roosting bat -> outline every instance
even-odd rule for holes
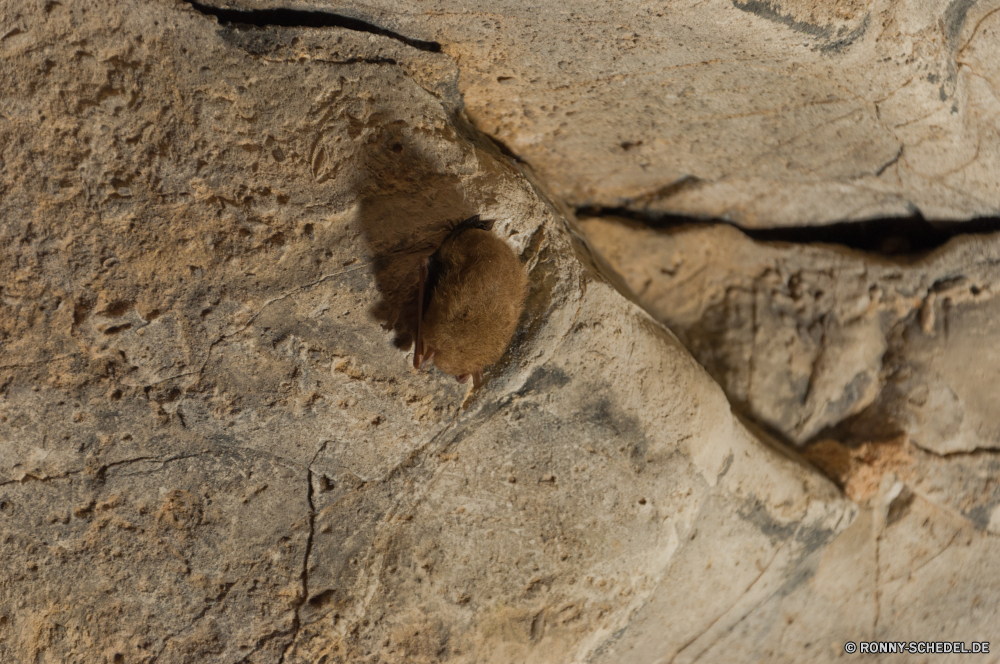
[[[475,388],[482,386],[482,368],[498,361],[508,347],[521,315],[528,290],[528,280],[523,267],[510,246],[490,232],[494,222],[482,219],[477,215],[463,221],[452,229],[436,252],[420,265],[417,332],[413,367],[420,369],[430,359],[442,371],[455,376],[463,384],[472,375]]]

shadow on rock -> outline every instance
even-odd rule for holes
[[[393,342],[397,348],[408,349],[415,341],[420,263],[435,251],[455,224],[478,212],[466,201],[459,176],[441,173],[436,165],[440,160],[424,154],[420,145],[408,141],[411,137],[389,128],[368,154],[363,172],[366,180],[358,213],[358,224],[370,255],[380,299],[369,311],[385,329],[395,331]]]

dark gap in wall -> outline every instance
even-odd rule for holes
[[[752,239],[764,242],[783,242],[799,244],[832,244],[886,256],[903,256],[928,252],[941,246],[955,236],[1000,232],[1000,217],[981,217],[961,222],[929,221],[920,215],[890,218],[878,218],[864,221],[836,223],[822,226],[784,227],[765,229],[748,229],[724,220],[642,212],[624,208],[581,207],[576,210],[577,217],[620,217],[635,221],[656,229],[666,229],[696,225],[728,224],[735,227]]]
[[[496,137],[488,134],[485,132],[481,132],[483,136],[487,137],[499,150],[502,154],[518,163],[524,164],[526,162],[505,143]]]
[[[389,37],[422,51],[441,52],[441,43],[410,38],[380,27],[362,20],[324,11],[312,11],[277,8],[253,10],[222,9],[196,2],[188,2],[197,11],[205,15],[215,16],[222,25],[232,24],[260,27],[296,27],[319,28],[335,27]]]

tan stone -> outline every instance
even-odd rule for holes
[[[730,0],[619,4],[582,1],[537,4],[507,3],[484,9],[461,0],[444,0],[402,9],[392,0],[365,3],[364,13],[412,34],[439,41],[460,67],[459,83],[472,122],[529,162],[557,195],[572,205],[614,207],[727,219],[748,227],[798,226],[921,212],[927,218],[963,220],[1000,211],[1000,138],[995,129],[1000,112],[997,50],[1000,46],[1000,18],[996,2],[885,0],[872,3],[838,0]]]
[[[955,638],[993,638],[996,598],[988,453],[981,450],[944,465],[939,455],[905,443],[881,466],[835,449],[850,470],[868,464],[879,481],[859,509],[811,465],[732,412],[724,391],[589,245],[570,213],[590,168],[612,190],[658,190],[675,175],[639,177],[621,136],[610,153],[535,153],[529,166],[506,156],[473,125],[520,104],[516,95],[485,92],[553,82],[505,77],[504,52],[598,75],[593,86],[551,93],[605,108],[579,126],[599,143],[615,101],[601,86],[622,82],[604,57],[647,48],[626,27],[610,42],[538,35],[518,6],[484,15],[444,5],[423,9],[337,8],[375,29],[223,26],[177,1],[0,1],[0,455],[0,662],[608,662],[706,658],[718,661],[801,661],[820,637],[826,653],[840,653],[850,635],[898,637],[909,624],[930,630],[935,618],[921,592],[953,593]],[[494,230],[522,259],[532,281],[525,315],[508,352],[474,393],[441,373],[413,371],[410,357],[418,265],[457,221],[475,213],[497,220]],[[855,31],[865,20],[855,3],[813,15],[799,2],[781,10],[794,25],[816,21]],[[514,147],[557,144],[540,127],[513,119],[495,134]],[[844,149],[871,161],[897,145],[885,136],[872,143],[861,126]],[[836,338],[872,342],[864,297],[841,305],[865,323]],[[927,312],[915,325],[928,335],[947,317],[934,304],[898,300]],[[520,41],[506,47],[493,27],[510,19],[516,17]],[[744,72],[714,68],[698,85],[728,85]],[[789,179],[778,161],[757,172],[768,188]],[[713,42],[684,41],[705,53],[733,36],[720,31]],[[865,367],[872,349],[863,343],[847,364]],[[843,389],[831,363],[824,394]],[[724,4],[726,15],[775,23]],[[673,15],[670,31],[692,32]],[[580,61],[562,63],[556,45]]]
[[[940,454],[998,447],[995,414],[1000,404],[991,380],[1000,370],[993,330],[999,244],[996,236],[962,237],[927,255],[894,260],[836,246],[757,243],[727,225],[691,226],[661,232],[630,222],[608,218],[582,220],[589,238],[621,274],[642,305],[672,329],[726,391],[732,401],[797,444],[803,444],[825,429],[867,411],[865,427],[906,434],[920,447]]]

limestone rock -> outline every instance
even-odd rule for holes
[[[1000,212],[996,174],[1000,166],[1000,137],[995,130],[1000,112],[996,91],[1000,86],[1000,18],[996,2],[884,0],[728,0],[617,4],[577,0],[544,4],[502,3],[485,10],[464,0],[440,0],[402,8],[393,0],[378,0],[337,11],[359,12],[407,33],[439,41],[460,67],[459,83],[472,121],[530,163],[557,196],[576,206],[599,206],[723,218],[748,227],[795,226],[920,213],[927,218],[961,220]]]
[[[1000,401],[991,383],[1000,370],[994,322],[1000,278],[997,268],[1000,246],[997,235],[961,237],[924,257],[893,260],[840,247],[754,242],[734,228],[724,225],[684,227],[661,232],[622,220],[592,218],[580,222],[593,243],[620,273],[646,309],[672,329],[738,404],[752,416],[801,445],[827,428],[860,416],[856,428],[879,428],[879,435],[905,433],[921,448],[940,454],[998,448],[1000,436],[995,417]]]
[[[629,287],[578,229],[571,206],[635,201],[651,209],[688,209],[761,223],[805,223],[920,207],[954,217],[994,209],[995,181],[985,181],[993,138],[986,88],[993,19],[985,7],[736,2],[640,10],[582,6],[470,8],[459,3],[345,6],[236,2],[234,8],[270,8],[284,28],[210,18],[221,10],[169,0],[0,0],[0,499],[0,661],[303,663],[773,661],[834,661],[848,639],[946,638],[997,641],[996,460],[987,448],[989,399],[960,383],[949,362],[970,361],[964,346],[947,346],[957,316],[989,334],[993,244],[962,243],[919,264],[928,275],[841,253],[766,253],[732,236],[727,245],[751,266],[777,265],[752,302],[770,307],[769,335],[791,342],[798,361],[820,354],[796,436],[842,420],[873,432],[872,416],[898,403],[886,425],[895,436],[854,444],[830,437],[798,454],[732,410],[723,390]],[[475,213],[491,219],[531,274],[527,309],[511,347],[478,392],[410,365],[418,266],[457,222]],[[746,400],[785,425],[801,386],[770,378],[777,397],[769,402],[741,372],[745,327],[723,308],[704,330],[724,335],[710,369],[730,393],[744,379]],[[748,287],[757,278],[733,269],[706,282],[705,294]],[[894,125],[873,130],[871,100],[897,87],[902,91],[874,108]],[[798,319],[822,320],[820,340],[787,327]],[[927,106],[931,75],[944,85],[930,116],[910,117]],[[770,95],[724,92],[749,80]],[[506,156],[483,128],[531,163]],[[784,279],[807,257],[798,285]],[[838,279],[805,269],[825,265]]]
[[[936,509],[962,516],[967,527],[996,532],[1000,510],[1000,491],[993,479],[1000,470],[996,416],[1000,399],[991,383],[1000,370],[996,358],[997,335],[994,330],[1000,244],[998,235],[960,237],[924,257],[891,260],[842,247],[755,242],[730,226],[695,226],[659,231],[624,220],[591,218],[580,221],[590,239],[634,291],[641,304],[674,331],[746,414],[799,445],[814,442],[804,453],[861,505],[873,499],[885,477],[895,477]],[[963,521],[947,517],[957,528]]]
[[[723,393],[669,332],[608,283],[566,216],[521,169],[469,126],[455,105],[454,67],[448,56],[360,30],[221,26],[182,3],[80,2],[4,5],[2,132],[0,396],[0,660],[140,662],[575,661],[603,656],[653,600],[673,603],[675,650],[709,628],[767,568],[772,579],[784,579],[851,522],[855,507],[811,467],[761,442],[734,418]],[[523,257],[533,282],[526,315],[511,349],[475,394],[438,372],[416,373],[409,365],[417,266],[454,224],[474,211],[497,220],[495,230]]]

